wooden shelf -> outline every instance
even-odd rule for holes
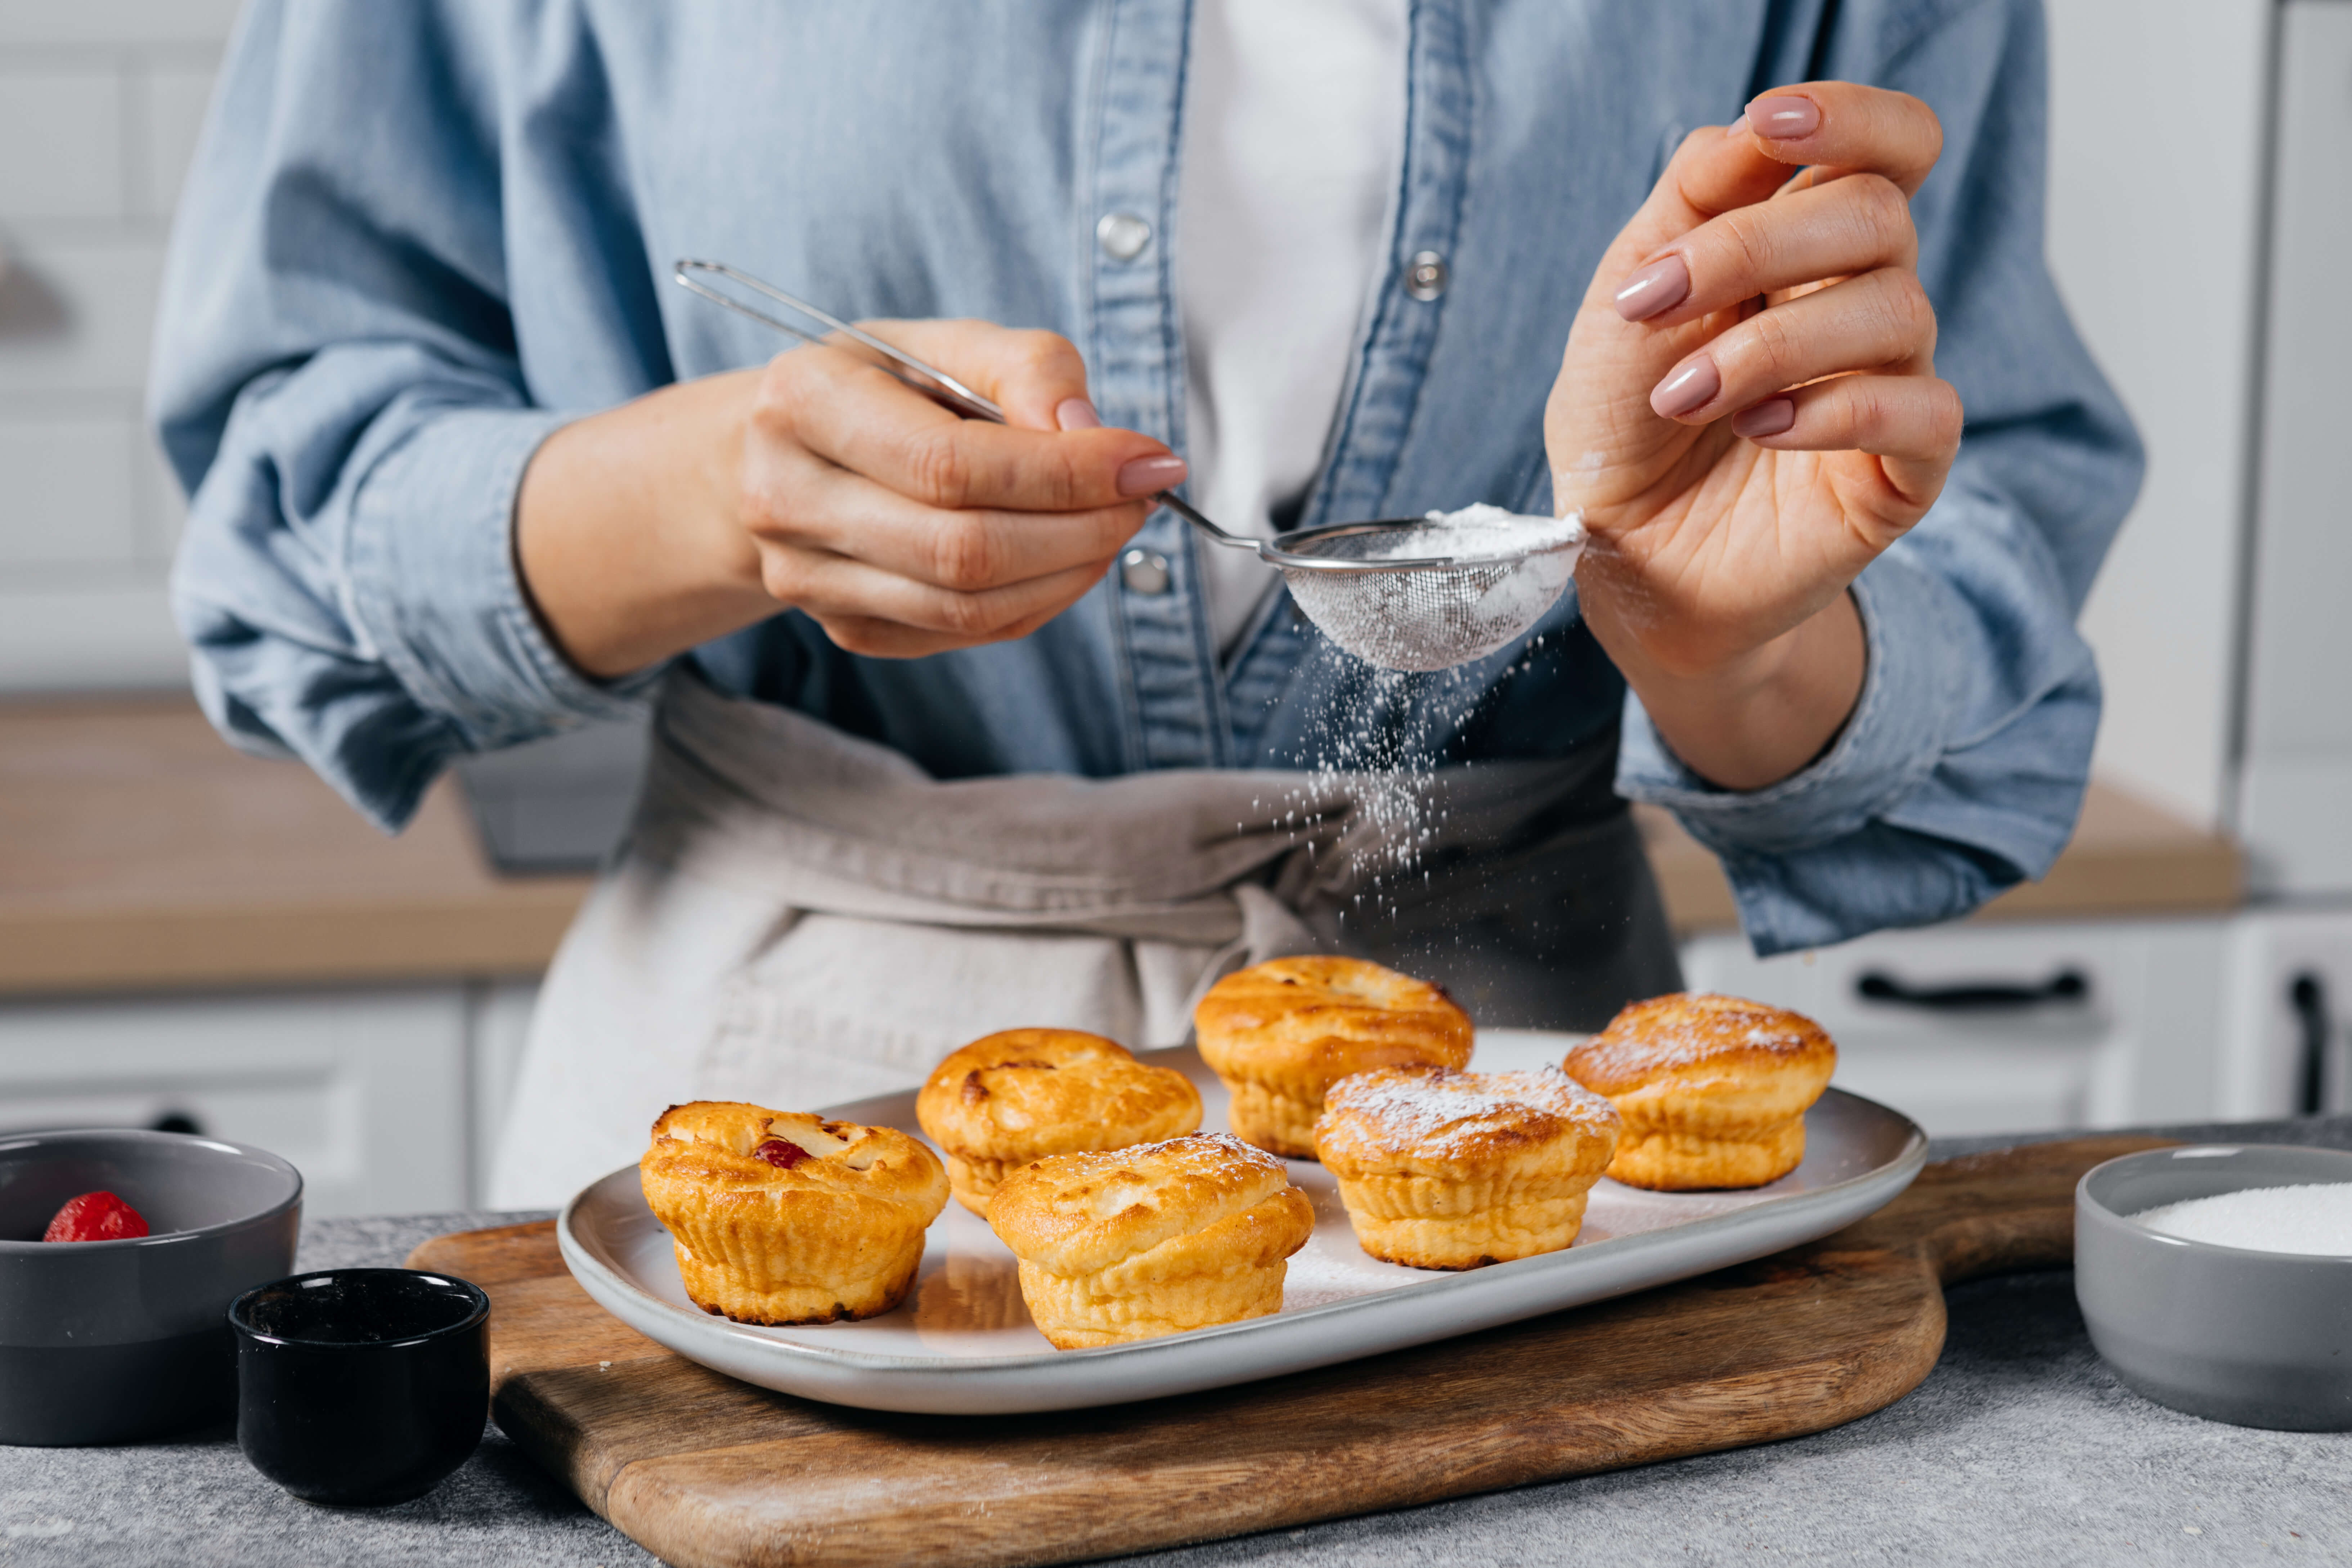
[[[547,963],[590,884],[585,878],[501,878],[488,868],[453,783],[442,781],[400,839],[384,838],[302,765],[247,758],[227,747],[184,698],[0,704],[0,994],[72,994],[128,990],[438,980],[535,973]],[[2243,865],[2236,846],[2115,789],[2094,784],[2075,840],[2044,881],[2011,890],[1976,917],[1986,920],[2175,914],[2231,909],[2241,900]],[[1637,809],[1675,929],[1684,935],[1737,926],[1730,892],[1714,858],[1660,811]]]
[[[1971,918],[1981,921],[2174,915],[2227,910],[2243,902],[2242,851],[2228,837],[2200,829],[2116,787],[2093,782],[2074,838],[2042,881],[2017,886],[1990,902]],[[1635,814],[1674,927],[1681,936],[1738,926],[1732,893],[1716,858],[1662,809],[1637,805]]]
[[[304,766],[247,757],[228,748],[186,700],[150,699],[0,705],[0,993],[68,993],[160,987],[278,985],[524,974],[544,967],[589,885],[584,878],[507,879],[489,871],[452,783],[437,784],[404,836],[384,838]]]

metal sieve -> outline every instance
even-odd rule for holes
[[[1566,527],[1531,549],[1458,555],[1436,552],[1444,525],[1424,518],[1359,521],[1290,531],[1268,541],[1231,534],[1172,492],[1160,492],[1154,501],[1179,514],[1220,546],[1250,551],[1280,572],[1299,609],[1335,644],[1377,668],[1414,671],[1441,670],[1496,652],[1524,635],[1558,601],[1572,574],[1585,541],[1580,527]],[[711,287],[695,274],[721,277],[770,299],[875,353],[878,368],[964,416],[1004,424],[1001,406],[910,354],[739,269],[717,262],[682,259],[675,264],[674,281],[705,299],[809,343],[828,341]],[[1417,535],[1432,552],[1414,551]]]

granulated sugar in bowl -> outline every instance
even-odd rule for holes
[[[2352,1257],[2352,1182],[2254,1188],[2151,1207],[2127,1215],[2132,1220],[2159,1233],[2209,1244],[2260,1251],[2313,1256]]]

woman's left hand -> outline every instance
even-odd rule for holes
[[[1963,418],[1958,393],[1934,374],[1936,317],[1916,273],[1917,245],[1907,205],[1940,153],[1941,127],[1925,103],[1902,93],[1828,81],[1773,89],[1729,128],[1694,132],[1601,264],[1575,323],[1547,413],[1547,442],[1559,507],[1580,509],[1592,539],[1578,572],[1583,616],[1675,750],[1697,772],[1729,788],[1755,788],[1800,769],[1838,732],[1862,688],[1864,637],[1847,587],[1862,570],[1922,517],[1939,494],[1958,449]]]

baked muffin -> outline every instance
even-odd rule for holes
[[[1360,1246],[1372,1257],[1420,1268],[1465,1269],[1566,1248],[1579,1232],[1590,1193],[1616,1150],[1621,1121],[1612,1105],[1553,1068],[1483,1074],[1442,1068],[1381,1068],[1344,1079],[1331,1088],[1317,1128],[1318,1157],[1334,1175]]]
[[[1835,1068],[1836,1047],[1816,1023],[1798,1014],[1754,1002],[1712,994],[1675,994],[1628,1005],[1597,1036],[1570,1052],[1563,1066],[1570,1077],[1613,1102],[1625,1126],[1607,1175],[1627,1184],[1663,1190],[1754,1187],[1795,1170],[1804,1155],[1804,1113],[1826,1088]]]
[[[671,1107],[656,1121],[639,1171],[646,1201],[674,1240],[680,1274],[689,1298],[707,1311],[745,1323],[784,1325],[862,1318],[889,1311],[905,1297],[920,1263],[926,1229],[946,1205],[947,1175],[930,1150],[908,1133],[734,1102],[703,1101]]]
[[[1201,1096],[1179,1070],[1139,1063],[1120,1045],[1095,1034],[1056,1029],[1016,1029],[989,1036],[954,1051],[932,1072],[918,1098],[918,1120],[924,1132],[946,1152],[948,1175],[957,1200],[986,1218],[990,1194],[1011,1172],[1045,1156],[1160,1142],[1199,1129],[1202,1113]]]
[[[1231,1092],[1231,1129],[1249,1143],[1287,1157],[1314,1158],[1316,1122],[1329,1084],[1373,1068],[1414,1065],[1465,1067],[1474,1043],[1471,1019],[1438,987],[1369,963],[1341,956],[1283,957],[1224,976],[1205,994],[1193,1014],[1200,1054]]]
[[[1277,1160],[1225,1134],[1195,1134],[1172,1141],[1116,1151],[1055,1155],[1013,1172],[993,1194],[990,1226],[1018,1258],[1021,1292],[1033,1321],[1056,1349],[1076,1349],[1134,1342],[1276,1312],[1282,1305],[1287,1258],[1304,1245],[1314,1227],[1313,1208]]]

